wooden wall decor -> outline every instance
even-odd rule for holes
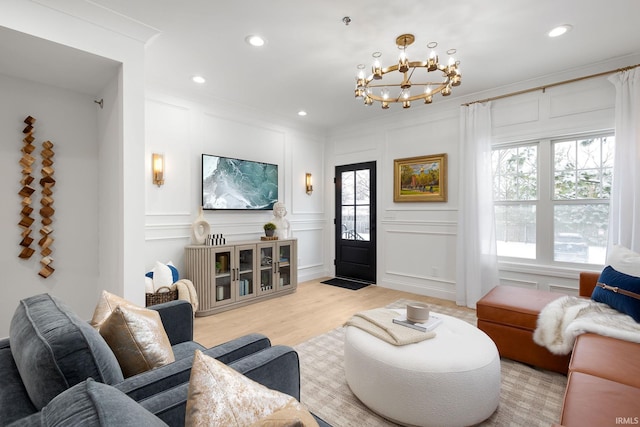
[[[55,270],[52,266],[53,259],[51,258],[53,239],[51,235],[54,230],[49,226],[52,224],[55,211],[53,207],[53,188],[55,184],[53,162],[54,153],[52,141],[45,141],[42,145],[41,157],[42,161],[41,178],[39,182],[42,189],[40,202],[41,206],[39,213],[41,217],[40,239],[38,243],[42,258],[40,262],[42,266],[38,274],[44,278],[49,277]],[[20,247],[22,248],[18,258],[29,259],[36,251],[31,246],[34,240],[30,235],[32,231],[31,227],[35,220],[31,215],[33,211],[31,195],[36,191],[31,185],[34,180],[33,171],[33,165],[36,159],[32,154],[36,148],[33,144],[35,118],[29,116],[23,121],[27,125],[23,130],[24,136],[23,140],[24,144],[21,150],[22,156],[19,163],[22,167],[21,189],[18,194],[22,197],[21,219],[18,225],[22,228]]]
[[[23,259],[29,259],[35,251],[31,246],[34,239],[30,236],[31,232],[31,226],[35,220],[30,216],[34,209],[31,207],[32,201],[31,196],[35,190],[31,185],[34,179],[32,175],[32,166],[36,159],[31,154],[35,149],[33,143],[34,139],[34,124],[36,119],[29,115],[24,121],[27,125],[23,130],[24,137],[23,140],[24,144],[21,150],[23,154],[19,163],[22,167],[22,178],[20,182],[22,186],[18,194],[22,197],[21,206],[22,204],[21,217],[19,225],[22,229],[20,246],[22,247],[19,257]]]
[[[53,162],[54,153],[53,148],[53,143],[47,140],[43,142],[41,154],[42,158],[42,167],[40,184],[42,188],[41,195],[41,206],[40,213],[42,226],[40,230],[41,238],[38,244],[41,249],[40,253],[42,257],[40,262],[42,267],[38,274],[45,278],[49,277],[55,270],[51,265],[53,260],[50,256],[52,252],[51,246],[55,240],[50,236],[53,231],[50,226],[53,221],[53,216],[55,212],[53,205],[54,201],[52,196],[54,191],[52,189],[55,184]]]

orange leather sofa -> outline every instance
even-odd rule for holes
[[[545,304],[560,296],[556,293],[498,286],[479,301],[477,307],[478,327],[486,332],[495,341],[502,356],[543,368],[567,373],[568,378],[559,425],[566,427],[640,425],[640,344],[628,342],[591,333],[582,334],[577,339],[571,356],[556,356],[534,343],[532,336],[538,314]],[[590,297],[600,274],[584,272],[580,274],[580,296]]]
[[[603,426],[640,425],[640,344],[589,333],[579,336],[575,343],[569,367],[568,381],[565,393],[560,424],[567,427],[580,426]],[[590,297],[599,277],[598,273],[580,273],[580,296]]]

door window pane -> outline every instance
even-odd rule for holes
[[[342,181],[342,205],[353,205],[355,201],[354,185],[355,179],[355,171],[346,171],[348,172],[343,172],[341,177]]]
[[[366,204],[367,206],[370,202],[370,195],[369,197],[370,190],[370,186],[369,184],[370,180],[370,176],[368,168],[367,170],[360,170],[356,171],[356,181],[355,185],[356,199],[356,203],[359,205]]]
[[[370,235],[370,208],[367,204],[367,206],[357,206],[356,209],[355,234],[355,239],[360,240],[369,241]]]
[[[355,226],[355,210],[354,206],[342,206],[342,239],[347,240],[355,240],[355,236],[354,232]]]

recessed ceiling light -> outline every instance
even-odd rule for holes
[[[251,45],[257,47],[263,46],[264,45],[266,41],[262,37],[255,35],[250,35],[245,38],[246,42]]]
[[[307,114],[307,112],[303,110],[300,110],[297,114],[302,117],[302,116],[306,116]]]
[[[192,81],[199,84],[204,84],[206,81],[207,80],[203,77],[199,75],[196,75],[192,77]]]
[[[552,29],[548,34],[549,37],[557,37],[562,35],[566,33],[572,29],[572,26],[568,24],[563,24]]]

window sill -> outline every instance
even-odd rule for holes
[[[559,277],[571,279],[577,279],[580,273],[585,271],[600,273],[604,267],[591,264],[578,265],[580,264],[568,264],[564,265],[556,264],[542,264],[531,260],[531,262],[524,261],[504,260],[498,260],[498,269],[501,271],[530,274],[538,275],[542,276]]]

